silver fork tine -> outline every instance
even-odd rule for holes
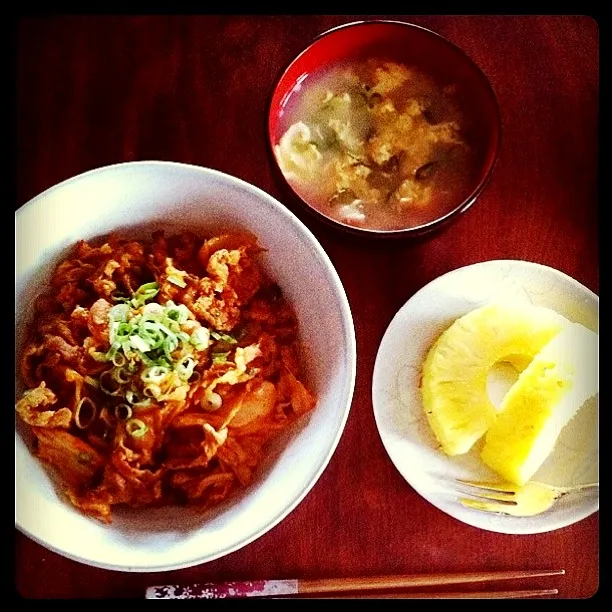
[[[515,486],[508,483],[488,483],[480,481],[475,481],[463,479],[457,479],[457,482],[461,483],[469,487],[472,487],[477,489],[488,490],[507,494],[508,495],[514,495],[516,490]]]
[[[478,482],[465,479],[457,479],[457,484],[461,487],[465,487],[465,491],[461,491],[462,496],[458,500],[462,505],[482,511],[521,516],[531,516],[547,511],[563,495],[581,490],[591,489],[598,491],[599,483],[592,483],[567,487],[554,486],[538,482],[531,481],[522,486],[518,486],[511,483]]]
[[[467,490],[466,493],[475,497],[494,500],[511,505],[515,505],[517,503],[512,499],[515,495],[515,490],[504,490],[504,484],[500,482],[500,485],[494,484],[476,482],[467,480],[457,479],[456,481],[465,486]]]
[[[501,505],[515,506],[518,503],[514,500],[506,497],[499,496],[493,493],[487,494],[489,493],[476,493],[470,492],[465,494],[474,498],[486,500],[491,500],[496,502]]]

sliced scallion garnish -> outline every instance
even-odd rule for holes
[[[74,417],[76,426],[80,429],[86,429],[93,421],[97,413],[97,405],[88,397],[82,397],[75,408]]]
[[[121,353],[117,352],[113,357],[111,361],[115,366],[119,367],[123,366],[127,363],[127,359],[124,353]]]
[[[165,379],[169,372],[169,368],[162,366],[154,365],[144,371],[141,375],[141,379],[146,383],[150,383],[159,384]]]
[[[124,403],[121,403],[116,406],[114,411],[115,417],[119,420],[128,420],[132,415],[132,409],[129,405]]]
[[[146,425],[142,420],[135,418],[130,418],[126,423],[126,430],[130,435],[134,437],[139,438],[145,435],[148,429]]]
[[[229,344],[236,344],[237,340],[232,336],[231,335],[220,332],[215,331],[211,331],[210,334],[215,340],[219,340],[225,342]]]
[[[125,406],[144,407],[170,396],[179,387],[197,373],[195,369],[199,361],[198,352],[209,349],[211,337],[226,345],[237,343],[236,339],[226,333],[210,330],[198,324],[190,310],[183,304],[168,300],[165,305],[151,301],[158,293],[160,288],[157,282],[143,284],[131,298],[116,298],[123,303],[114,305],[110,310],[108,320],[110,347],[106,353],[90,349],[89,354],[99,362],[110,362],[114,366],[100,375],[99,388],[106,394],[124,398]],[[220,345],[212,357],[214,363],[226,363],[229,353]],[[174,269],[171,273],[183,280],[187,273]]]
[[[197,363],[194,359],[190,357],[186,357],[176,365],[175,371],[181,379],[185,381],[189,379],[193,373],[195,366]]]
[[[90,355],[95,361],[100,362],[106,362],[109,360],[107,354],[99,351],[98,351],[93,350],[89,352]]]
[[[148,301],[149,301],[155,297],[159,291],[159,286],[157,282],[149,282],[151,283],[146,283],[140,286],[131,299],[131,303],[134,308],[138,308],[144,305]]]
[[[88,384],[96,388],[100,387],[99,386],[98,380],[88,375],[84,376],[84,381]]]
[[[147,383],[143,390],[144,395],[148,398],[158,399],[161,394],[161,389],[158,384],[151,383]]]
[[[228,352],[216,352],[212,354],[212,360],[213,364],[223,364],[227,362],[227,358],[229,354],[229,350]]]
[[[184,323],[188,318],[190,313],[187,307],[182,304],[176,305],[173,301],[168,301],[166,305],[165,314],[167,318],[177,322],[178,323]]]
[[[130,346],[134,349],[143,353],[147,352],[152,348],[150,343],[148,342],[139,335],[134,334],[129,337]]]
[[[200,327],[192,333],[190,341],[198,351],[206,350],[210,343],[210,331],[205,327]]]
[[[121,390],[121,385],[116,381],[111,370],[106,370],[100,374],[99,381],[99,388],[105,393],[112,396],[118,396]]]
[[[112,377],[119,385],[123,385],[129,383],[131,379],[131,374],[126,368],[120,367],[114,367],[112,370]]]
[[[130,308],[128,304],[123,303],[117,304],[112,307],[109,313],[109,317],[111,321],[126,322],[127,318]]]
[[[143,308],[141,315],[143,319],[148,319],[157,320],[161,319],[164,315],[165,310],[162,305],[154,302],[146,304]]]

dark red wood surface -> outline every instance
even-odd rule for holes
[[[378,345],[393,315],[418,289],[446,271],[479,261],[504,258],[523,259],[551,265],[599,293],[598,166],[599,35],[597,22],[586,16],[389,16],[433,29],[464,49],[488,76],[497,95],[503,119],[502,147],[494,176],[476,205],[443,232],[419,242],[359,240],[321,224],[288,195],[273,169],[266,140],[266,109],[275,81],[289,61],[319,33],[338,24],[374,16],[341,15],[261,16],[37,16],[18,20],[16,30],[17,207],[54,184],[89,169],[122,161],[160,159],[198,164],[236,175],[277,197],[310,227],[330,256],[345,286],[356,326],[358,366],[354,399],[344,434],[325,472],[306,498],[284,521],[253,543],[221,559],[189,569],[149,575],[102,570],[77,563],[49,551],[15,530],[16,591],[26,598],[143,597],[146,585],[232,579],[307,578],[427,572],[536,568],[566,568],[566,576],[530,580],[528,586],[559,588],[558,598],[590,598],[599,587],[599,512],[575,525],[549,533],[517,536],[491,533],[461,523],[428,504],[402,479],[385,452],[374,423],[370,383]]]

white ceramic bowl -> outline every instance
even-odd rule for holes
[[[23,340],[23,331],[32,314],[31,303],[57,262],[77,240],[91,238],[114,230],[131,236],[148,238],[154,229],[189,229],[213,232],[236,227],[249,228],[267,250],[259,261],[276,281],[295,308],[299,324],[306,381],[319,399],[314,411],[278,441],[250,487],[204,515],[179,507],[114,511],[111,526],[86,516],[61,499],[46,468],[32,455],[17,426],[15,439],[16,473],[15,527],[50,550],[83,563],[113,570],[149,572],[183,568],[207,562],[241,548],[269,531],[293,510],[316,483],[337,446],[350,410],[356,371],[356,347],[352,316],[343,286],[329,258],[313,235],[287,208],[257,187],[217,171],[180,163],[149,161],[117,164],[87,172],[54,186],[19,208],[15,216],[16,254],[15,311],[16,357]],[[17,379],[16,394],[23,389]]]
[[[453,483],[456,478],[495,482],[501,480],[479,460],[478,443],[465,455],[448,457],[440,449],[428,425],[422,404],[419,386],[421,366],[430,345],[455,319],[480,306],[493,301],[517,300],[551,308],[568,319],[597,332],[599,299],[597,295],[564,273],[543,265],[526,261],[494,260],[459,268],[436,279],[414,294],[394,317],[383,336],[375,364],[372,390],[375,419],[382,441],[393,463],[409,484],[422,496],[439,509],[464,523],[490,531],[511,534],[530,534],[551,531],[576,523],[597,511],[599,507],[598,491],[581,498],[569,496],[558,501],[552,509],[543,514],[531,517],[501,516],[463,507],[457,500],[459,488]],[[598,394],[585,403],[562,432],[552,453],[531,480],[562,486],[598,481],[599,456],[598,437]],[[493,399],[500,398],[512,380],[501,370],[491,377],[489,389]]]

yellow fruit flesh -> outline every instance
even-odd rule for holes
[[[490,304],[476,309],[457,319],[449,328],[445,330],[430,349],[423,364],[421,389],[425,412],[432,430],[445,453],[451,456],[466,453],[485,433],[496,419],[497,411],[487,394],[487,376],[494,364],[500,361],[509,360],[524,367],[561,329],[565,320],[552,310],[525,304],[517,305]]]
[[[562,430],[588,398],[598,392],[596,355],[597,351],[597,335],[579,324],[572,324],[549,342],[522,373],[503,399],[498,416],[487,432],[481,455],[482,461],[506,480],[518,485],[523,485],[529,480],[551,453]]]

